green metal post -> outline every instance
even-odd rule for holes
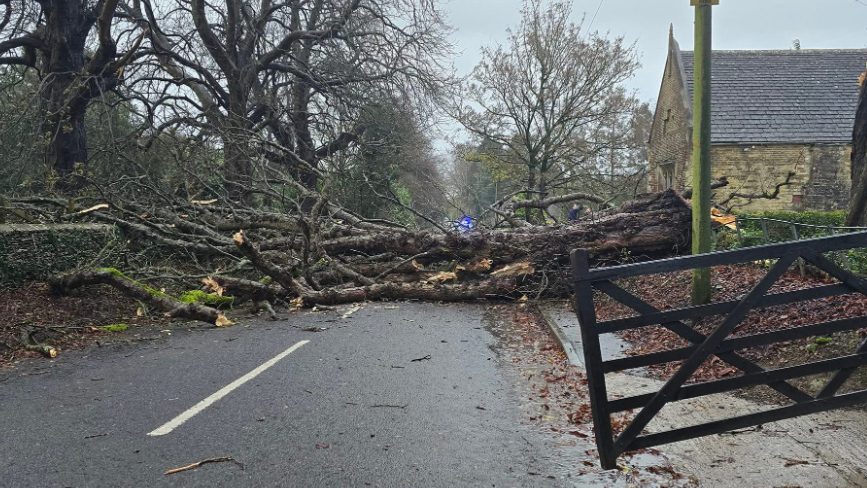
[[[693,220],[692,254],[701,254],[711,252],[711,144],[711,68],[712,46],[712,5],[718,2],[711,0],[691,0],[691,5],[695,5],[694,85],[692,182],[693,190],[692,204]],[[696,305],[709,303],[711,298],[711,268],[693,269],[692,294],[692,302]]]

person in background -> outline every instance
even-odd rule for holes
[[[568,215],[568,221],[576,221],[586,216],[591,214],[590,208],[580,203],[575,203],[573,206]]]
[[[583,216],[581,211],[583,206],[576,203],[573,206],[568,215],[568,221],[577,221],[580,216]]]

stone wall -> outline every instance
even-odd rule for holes
[[[92,262],[99,258],[101,252],[116,241],[117,235],[114,227],[100,224],[64,224],[48,225],[10,224],[0,226],[0,289],[33,281],[41,281],[54,274],[71,270],[79,267],[97,264]]]
[[[755,194],[765,191],[773,192],[776,184],[784,182],[790,170],[797,174],[792,180],[792,185],[781,188],[778,198],[773,200],[763,199],[754,200],[750,203],[743,199],[736,199],[727,205],[735,205],[735,210],[755,212],[766,211],[801,210],[793,206],[793,200],[797,200],[797,196],[803,196],[803,188],[809,178],[808,162],[809,148],[805,146],[784,145],[772,146],[716,146],[712,148],[712,171],[714,178],[727,177],[730,183],[728,187],[719,190],[715,200],[720,201],[732,192]]]
[[[850,195],[851,181],[851,146],[815,146],[810,149],[809,168],[810,174],[804,189],[803,199],[805,207],[810,210],[830,211],[847,209]]]
[[[679,63],[680,57],[676,42],[671,38],[669,48],[669,55],[660,90],[653,122],[648,150],[648,159],[649,163],[648,182],[649,191],[656,192],[665,190],[663,183],[663,166],[674,165],[674,188],[680,191],[692,185],[688,177],[691,154],[691,115],[686,105],[688,96],[682,79],[684,75]]]
[[[749,194],[772,193],[776,185],[786,180],[787,174],[791,171],[795,173],[791,185],[782,187],[777,199],[755,199],[750,202],[746,199],[736,199],[729,204],[742,211],[792,211],[811,210],[828,211],[845,209],[848,201],[850,180],[849,169],[851,148],[843,146],[776,145],[721,145],[712,147],[712,172],[715,178],[726,176],[731,185],[717,191],[716,201],[720,201],[732,192]]]

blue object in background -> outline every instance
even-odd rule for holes
[[[458,230],[461,232],[468,232],[474,228],[474,219],[468,216],[464,216],[458,223]]]

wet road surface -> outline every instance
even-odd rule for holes
[[[510,331],[509,320],[502,320],[484,306],[401,303],[347,307],[331,312],[301,312],[285,315],[277,322],[250,318],[231,328],[188,331],[178,327],[158,340],[66,352],[56,361],[32,361],[0,374],[0,487],[205,486],[372,487],[437,486],[613,486],[630,484],[627,476],[593,473],[582,462],[592,463],[592,442],[548,427],[540,403],[526,377],[526,352],[548,347]],[[218,462],[170,475],[162,473],[206,458],[233,457],[237,462]]]

